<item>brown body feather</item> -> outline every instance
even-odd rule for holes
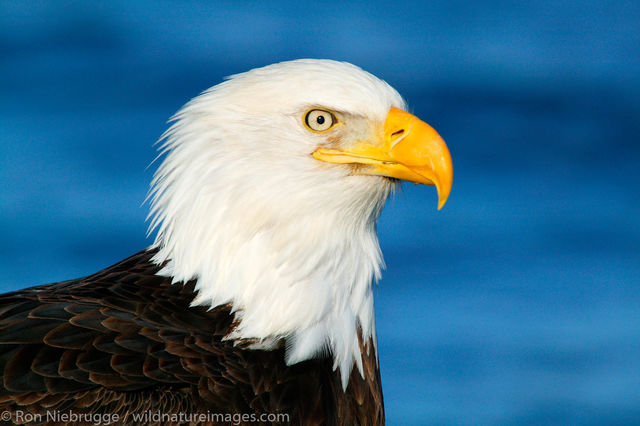
[[[319,424],[372,425],[385,423],[378,365],[371,342],[362,343],[364,379],[356,369],[352,371],[346,392],[342,389],[339,372],[333,371],[330,357],[314,359],[291,366],[284,364],[284,348],[269,351],[245,349],[223,338],[234,327],[230,306],[209,309],[189,306],[194,296],[194,282],[171,284],[171,279],[156,275],[159,267],[151,262],[152,251],[143,251],[109,268],[85,278],[26,289],[0,296],[0,411],[22,412],[22,418],[47,420],[46,411],[119,415],[119,424],[133,422],[132,413],[158,412],[171,413],[287,414],[291,424]]]

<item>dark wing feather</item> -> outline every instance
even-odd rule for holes
[[[22,412],[44,416],[47,410],[69,410],[75,413],[97,413],[120,414],[120,423],[132,422],[131,413],[153,411],[168,413],[285,413],[292,424],[384,424],[384,417],[377,360],[370,342],[363,344],[365,378],[354,369],[346,393],[341,389],[339,372],[332,370],[330,358],[311,360],[291,366],[284,365],[284,348],[271,351],[249,350],[223,339],[234,327],[230,305],[211,309],[189,306],[194,297],[194,282],[171,284],[171,279],[157,275],[159,267],[151,261],[154,251],[141,252],[111,267],[85,278],[32,288],[0,295],[0,411]]]

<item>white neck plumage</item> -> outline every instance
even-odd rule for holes
[[[289,176],[278,176],[278,171],[288,167],[273,167],[273,181],[251,174],[251,167],[260,167],[260,159],[253,159],[239,168],[218,139],[224,137],[208,119],[205,126],[197,114],[182,115],[167,133],[163,149],[167,156],[156,173],[152,187],[152,227],[159,229],[153,247],[159,250],[154,260],[158,265],[167,262],[160,274],[173,277],[174,283],[197,279],[197,296],[192,304],[214,307],[230,303],[240,323],[228,339],[255,339],[254,348],[269,349],[285,338],[287,364],[293,364],[320,355],[328,350],[341,374],[342,384],[346,388],[354,362],[362,375],[362,357],[358,340],[358,327],[364,342],[373,339],[375,351],[375,325],[372,282],[379,278],[382,262],[375,226],[376,220],[394,183],[387,179],[368,176],[350,176],[339,183],[313,172],[314,167],[326,167],[311,157],[299,160],[313,162],[297,171],[294,180]]]

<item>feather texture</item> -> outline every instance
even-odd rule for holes
[[[366,340],[376,339],[372,285],[380,276],[383,261],[374,224],[396,182],[381,176],[354,176],[351,167],[335,167],[314,159],[312,154],[319,146],[347,145],[362,140],[377,140],[389,110],[406,106],[400,95],[385,82],[351,64],[325,60],[300,60],[271,65],[234,76],[193,99],[175,115],[173,124],[162,138],[161,153],[165,158],[153,177],[151,193],[151,228],[158,231],[153,247],[159,249],[153,261],[164,266],[160,273],[179,281],[197,280],[195,304],[210,307],[232,304],[238,324],[229,339],[252,339],[254,348],[268,349],[285,337],[287,363],[294,364],[329,351],[341,373],[345,388],[353,365],[360,367],[358,327]],[[333,110],[342,122],[338,132],[330,136],[310,132],[303,123],[306,110],[319,107]]]
[[[333,371],[331,359],[326,357],[305,361],[289,367],[284,363],[284,345],[272,351],[245,349],[224,338],[235,326],[229,305],[212,309],[190,305],[194,297],[194,282],[172,284],[170,279],[156,275],[159,267],[151,261],[156,252],[152,250],[139,253],[98,273],[82,279],[31,288],[0,296],[0,410],[42,414],[47,410],[71,410],[76,413],[117,413],[131,422],[133,413],[159,410],[165,413],[287,413],[293,424],[382,424],[384,417],[377,361],[371,348],[372,342],[361,343],[365,375],[353,370],[346,392],[342,388],[339,371]]]

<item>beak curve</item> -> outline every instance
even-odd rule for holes
[[[320,148],[313,153],[314,158],[323,161],[333,163],[363,165],[357,169],[357,174],[386,176],[416,183],[436,186],[438,194],[438,209],[442,208],[448,197],[452,186],[453,168],[450,153],[442,138],[432,127],[411,114],[396,108],[391,108],[385,120],[382,140],[368,141],[360,141],[344,149],[330,149]]]

